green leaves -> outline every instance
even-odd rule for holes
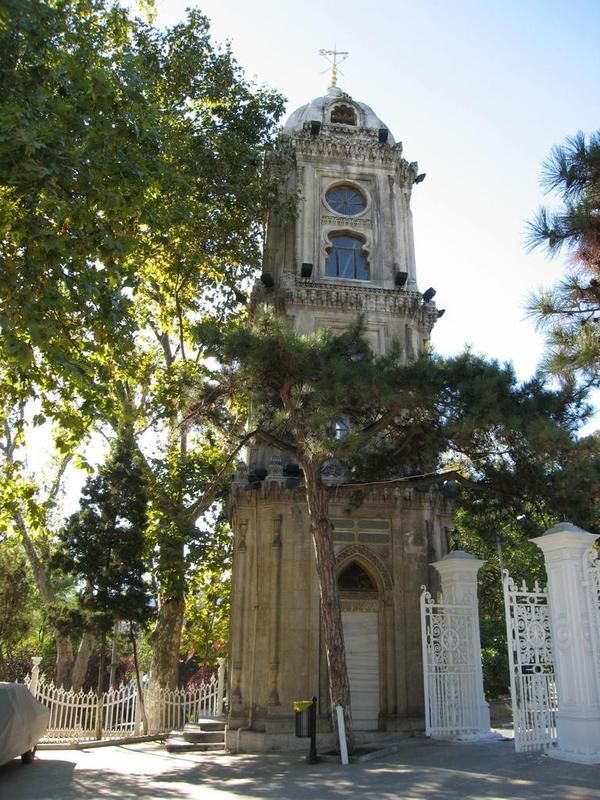
[[[273,185],[259,170],[262,149],[267,146],[283,106],[278,95],[246,85],[229,51],[218,51],[209,40],[207,20],[196,11],[172,30],[163,31],[127,17],[127,11],[104,2],[15,0],[4,11],[0,40],[0,217],[3,269],[0,284],[0,354],[27,383],[49,392],[62,392],[65,383],[101,404],[106,394],[97,388],[131,372],[136,331],[150,324],[161,332],[187,334],[186,315],[197,314],[204,299],[216,300],[226,309],[229,295],[218,287],[232,286],[258,262],[260,231],[257,222],[273,192]]]
[[[59,547],[54,557],[54,564],[73,576],[82,588],[79,595],[80,606],[90,622],[100,631],[108,632],[116,621],[124,620],[142,623],[150,617],[151,611],[145,574],[148,570],[148,556],[145,539],[147,495],[142,465],[136,455],[136,448],[131,430],[124,429],[115,442],[106,464],[100,470],[98,476],[88,480],[83,491],[80,510],[72,516],[60,534]]]
[[[155,573],[162,599],[184,596],[187,566],[183,549],[197,538],[196,516],[216,499],[228,475],[227,457],[241,424],[240,403],[218,400],[210,394],[214,385],[203,362],[203,342],[194,335],[193,326],[207,316],[221,324],[240,309],[236,294],[259,264],[264,211],[278,192],[275,172],[262,168],[284,106],[280,95],[246,81],[228,48],[219,49],[211,42],[207,18],[193,9],[182,22],[167,31],[130,17],[126,10],[106,0],[8,0],[0,10],[0,401],[8,416],[35,400],[31,414],[19,417],[16,449],[3,464],[4,519],[14,510],[27,511],[31,524],[42,524],[18,457],[25,427],[53,424],[57,452],[71,456],[94,428],[110,436],[124,420],[134,425],[140,449],[150,441],[153,457],[146,461],[151,499],[150,527],[156,547]],[[100,484],[91,484],[85,501],[96,509],[72,521],[72,540],[99,556],[93,542],[109,531],[98,519]],[[50,508],[39,502],[42,517]]]

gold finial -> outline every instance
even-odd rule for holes
[[[324,56],[329,61],[332,66],[331,75],[331,85],[336,87],[337,83],[338,69],[339,64],[343,63],[349,57],[349,51],[337,51],[335,45],[333,50],[319,49],[319,55]]]

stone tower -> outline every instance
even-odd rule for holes
[[[416,164],[402,158],[402,146],[370,108],[332,85],[327,94],[293,112],[283,129],[279,150],[286,153],[286,187],[299,198],[297,216],[271,213],[265,246],[263,276],[253,291],[253,304],[273,305],[299,333],[310,334],[321,328],[344,329],[362,312],[368,340],[374,352],[383,355],[394,341],[399,342],[405,362],[413,361],[427,346],[432,328],[440,314],[432,302],[433,291],[420,292],[417,284],[410,199],[413,185],[421,180]],[[325,732],[330,724],[327,670],[320,623],[319,588],[299,466],[265,447],[255,447],[238,467],[230,503],[234,536],[229,703],[229,729],[245,749],[277,749],[292,744],[294,725],[292,701],[318,695],[320,727]],[[347,500],[333,501],[330,507],[337,560],[353,718],[356,730],[410,730],[423,728],[423,689],[419,605],[419,586],[431,583],[427,565],[447,552],[446,531],[453,524],[451,503],[437,486],[421,489],[378,488],[367,493],[360,507],[349,509]]]

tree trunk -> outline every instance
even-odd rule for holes
[[[150,681],[153,686],[172,689],[176,688],[178,681],[179,659],[181,640],[181,633],[184,615],[184,599],[168,598],[160,601],[157,624],[152,637],[153,650],[150,671]]]
[[[355,750],[355,745],[350,702],[350,690],[347,669],[340,603],[338,590],[336,562],[328,513],[328,499],[326,490],[321,481],[321,468],[320,461],[303,458],[302,463],[304,471],[307,502],[316,557],[316,564],[320,589],[321,609],[324,639],[328,665],[330,694],[333,715],[338,704],[343,708],[348,750],[352,754]]]
[[[184,549],[185,533],[178,537],[170,536],[163,541],[160,546],[159,574],[162,574],[158,602],[158,617],[155,629],[152,635],[152,656],[150,668],[150,682],[153,687],[175,689],[178,683],[179,660],[185,605],[185,582],[186,564]],[[187,520],[183,514],[182,518],[177,520],[178,530],[185,531]]]
[[[35,582],[42,601],[48,610],[56,598],[51,583],[48,571],[39,555],[35,545],[29,534],[25,520],[21,512],[17,510],[14,517],[14,522],[21,536],[21,540],[31,566]],[[55,628],[55,635],[57,652],[56,671],[56,685],[68,689],[71,685],[71,676],[74,660],[73,648],[69,637]]]
[[[80,642],[72,672],[71,679],[71,687],[76,693],[83,687],[88,667],[89,659],[93,651],[95,643],[95,637],[90,631],[84,631]]]
[[[104,683],[104,679],[106,659],[106,635],[103,633],[101,637],[100,646],[100,655],[98,672],[97,695],[96,739],[101,741],[103,726],[103,705]]]
[[[137,690],[137,701],[139,704],[142,722],[142,732],[144,736],[148,734],[148,720],[145,707],[144,694],[140,673],[136,637],[133,623],[130,622],[130,639],[132,644]]]
[[[118,664],[118,640],[119,622],[116,620],[113,626],[112,638],[111,655],[109,673],[109,689],[116,689],[116,675]]]
[[[56,685],[67,689],[71,688],[72,672],[74,661],[74,653],[72,643],[69,637],[55,630],[55,637],[57,650],[56,671]]]

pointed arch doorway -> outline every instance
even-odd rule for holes
[[[380,702],[380,654],[379,631],[379,600],[377,587],[374,581],[360,563],[353,561],[342,568],[338,576],[347,668],[350,687],[353,723],[356,730],[377,730],[379,722]]]

